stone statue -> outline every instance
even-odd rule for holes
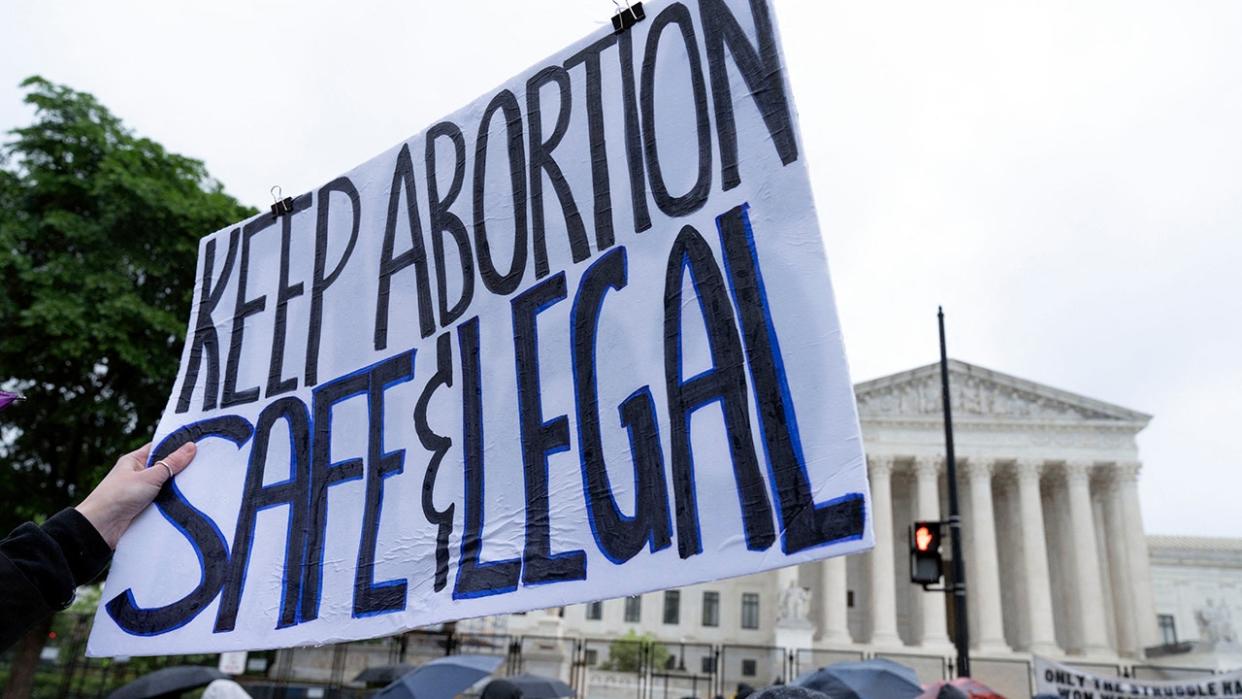
[[[1237,639],[1228,605],[1224,601],[1217,605],[1212,599],[1208,599],[1206,606],[1197,610],[1195,616],[1199,631],[1200,642],[1205,648],[1212,649],[1223,647],[1237,647]]]
[[[782,591],[780,599],[780,615],[778,619],[778,625],[804,625],[809,623],[808,617],[810,596],[809,590],[799,586],[792,580],[788,588]]]

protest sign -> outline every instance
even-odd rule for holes
[[[152,463],[190,439],[199,445],[197,458],[135,523],[118,548],[89,645],[92,655],[185,653],[280,647],[374,637],[444,621],[630,595],[865,550],[872,545],[865,463],[850,379],[772,9],[764,0],[651,2],[646,19],[624,33],[597,32],[403,143],[292,202],[288,211],[263,213],[202,240],[195,297],[179,374],[155,437]]]
[[[1124,699],[1135,697],[1242,697],[1242,672],[1205,676],[1201,678],[1166,681],[1139,680],[1130,678],[1102,676],[1076,669],[1035,655],[1036,692],[1069,699]]]

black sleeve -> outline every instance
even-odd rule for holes
[[[87,519],[71,507],[53,516],[41,527],[28,523],[21,525],[0,542],[0,652],[21,638],[27,628],[49,614],[67,607],[73,600],[75,587],[92,581],[102,571],[113,552]]]

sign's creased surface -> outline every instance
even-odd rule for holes
[[[774,18],[765,0],[650,2],[647,19],[622,34],[597,32],[414,137],[315,190],[295,198],[288,214],[265,213],[206,237],[201,243],[196,293],[179,375],[156,435],[152,463],[192,439],[199,456],[136,522],[117,550],[89,646],[93,655],[144,655],[280,647],[373,637],[449,620],[629,595],[866,550],[872,543],[866,470],[855,404]]]

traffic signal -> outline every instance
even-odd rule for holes
[[[925,586],[940,583],[943,573],[943,567],[940,549],[941,545],[941,523],[932,521],[919,521],[910,526],[910,538],[911,582]]]

